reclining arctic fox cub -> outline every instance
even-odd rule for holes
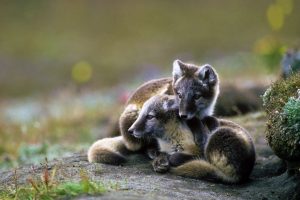
[[[255,160],[255,152],[252,140],[245,129],[234,123],[226,120],[219,120],[213,117],[208,116],[201,120],[193,118],[193,122],[186,121],[180,118],[178,114],[178,106],[174,96],[168,95],[155,95],[145,102],[139,114],[137,119],[132,125],[129,130],[135,138],[157,138],[159,147],[161,153],[155,157],[152,164],[155,171],[160,172],[165,172],[169,170],[175,174],[188,177],[222,182],[227,183],[236,183],[244,181],[248,178],[253,168]],[[202,144],[195,144],[194,134],[202,141]],[[187,123],[193,123],[193,133],[190,128]]]

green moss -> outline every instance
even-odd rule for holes
[[[285,105],[283,109],[284,114],[287,120],[287,126],[292,128],[299,132],[300,130],[300,100],[299,98],[297,99],[293,97],[291,97]]]
[[[300,71],[300,60],[296,60],[296,62],[295,60],[291,67],[292,68],[292,72],[294,72],[295,73]]]
[[[267,132],[266,136],[269,144],[276,154],[283,159],[292,161],[300,159],[300,147],[299,140],[300,142],[299,123],[300,109],[298,97],[297,90],[300,89],[300,73],[298,73],[286,80],[280,80],[274,83],[265,93],[263,97],[263,105],[266,112],[268,120],[267,125]]]

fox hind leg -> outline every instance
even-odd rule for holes
[[[122,136],[117,136],[119,137],[101,139],[97,141],[89,148],[88,153],[88,161],[91,162],[101,163],[115,165],[119,165],[125,162],[126,162],[126,158],[124,157],[128,152],[124,143]]]

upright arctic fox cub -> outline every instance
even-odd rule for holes
[[[130,151],[138,151],[145,148],[148,149],[155,145],[155,140],[134,137],[128,130],[135,121],[145,101],[158,94],[175,94],[179,107],[179,114],[182,119],[190,119],[197,115],[200,119],[201,118],[212,114],[219,92],[219,83],[218,76],[214,69],[209,65],[198,66],[184,63],[176,59],[173,64],[173,78],[166,78],[149,81],[138,88],[129,99],[123,113],[121,115],[119,121],[121,136],[113,138],[105,138],[94,143],[90,148],[88,152],[88,158],[90,162],[95,162],[115,164],[120,164],[125,161],[125,157],[123,155],[123,150],[126,149]],[[112,163],[111,157],[115,158]]]
[[[209,119],[198,120],[199,132],[198,134],[203,136],[205,142],[203,146],[196,145],[194,139],[193,134],[185,122],[178,115],[178,107],[174,96],[164,95],[156,95],[145,102],[141,110],[137,119],[131,127],[130,130],[136,138],[149,137],[158,138],[160,151],[164,153],[154,159],[153,164],[154,170],[160,172],[166,172],[171,165],[171,172],[180,175],[195,178],[214,180],[230,183],[235,183],[246,180],[249,176],[253,168],[255,160],[255,153],[253,143],[249,135],[244,129],[230,121],[221,120],[211,117],[205,117]]]

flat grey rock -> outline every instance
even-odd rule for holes
[[[149,160],[142,155],[132,155],[124,166],[115,166],[93,163],[88,163],[85,153],[77,153],[72,156],[49,162],[47,167],[50,171],[57,167],[57,181],[80,181],[80,170],[85,171],[92,180],[107,183],[118,183],[117,190],[110,191],[100,196],[82,196],[75,198],[81,200],[86,199],[90,200],[97,199],[129,199],[156,199],[160,200],[169,199],[220,199],[224,200],[245,199],[298,199],[300,195],[300,178],[297,176],[288,176],[287,173],[283,173],[284,167],[281,160],[272,156],[266,157],[258,157],[254,170],[248,182],[241,185],[226,185],[180,177],[170,174],[160,174],[153,172]],[[34,174],[38,177],[46,167],[42,165],[24,166],[17,169],[18,180],[19,184],[25,184],[28,178]],[[10,185],[14,184],[14,170],[0,172],[0,182],[1,186]],[[270,163],[273,167],[269,167]]]

